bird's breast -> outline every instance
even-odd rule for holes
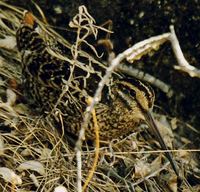
[[[130,110],[119,105],[115,102],[114,101],[114,105],[104,105],[100,104],[95,108],[96,112],[97,122],[99,128],[100,140],[107,140],[116,139],[120,137],[120,136],[124,136],[132,132],[137,128],[140,123],[142,119],[140,117],[140,112],[135,110]],[[94,126],[91,119],[88,129],[86,131],[86,139],[93,140],[95,139],[95,133]]]

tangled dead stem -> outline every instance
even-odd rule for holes
[[[24,101],[20,84],[21,75],[20,70],[20,57],[16,48],[15,35],[16,31],[19,26],[24,10],[15,7],[2,2],[0,2],[0,80],[0,117],[1,121],[0,134],[0,191],[59,191],[77,191],[77,166],[75,150],[66,140],[60,132],[53,127],[48,119],[37,115]],[[159,114],[155,114],[158,124],[169,148],[171,149],[173,145],[180,150],[174,151],[174,156],[186,181],[180,183],[164,155],[163,151],[158,151],[159,146],[155,140],[150,137],[146,131],[146,126],[142,125],[132,134],[109,143],[105,141],[99,150],[97,166],[94,170],[93,176],[87,187],[87,191],[192,191],[200,191],[199,178],[200,173],[197,161],[195,157],[195,153],[188,149],[190,142],[187,138],[178,136],[179,126],[185,126],[186,129],[191,129],[191,126],[187,126],[183,123],[178,123],[177,118],[170,118],[164,115]],[[108,33],[110,31],[96,25],[94,19],[88,14],[87,9],[82,7],[69,25],[78,32],[76,42],[72,45],[70,44],[45,23],[37,20],[43,32],[44,37],[51,47],[55,52],[51,53],[68,60],[71,64],[75,61],[80,63],[79,58],[83,57],[85,62],[88,62],[88,66],[93,65],[102,65],[101,60],[98,56],[95,47],[87,42],[87,37],[93,35],[97,38],[98,30],[103,30]],[[81,154],[82,156],[82,183],[84,184],[93,164],[95,154],[95,150],[84,143],[84,149]],[[62,45],[72,56],[70,59],[55,49],[57,47],[52,48],[57,43]],[[84,43],[92,50],[93,54],[90,54],[80,49]],[[84,17],[84,22],[76,23],[80,20],[80,16]],[[174,135],[170,129],[173,128]],[[43,17],[42,11],[38,8]]]

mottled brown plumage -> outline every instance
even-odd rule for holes
[[[95,71],[93,65],[89,73],[86,69],[85,64],[81,66],[75,65],[60,59],[50,53],[50,49],[37,31],[33,17],[30,13],[26,13],[22,23],[16,34],[18,50],[21,54],[22,62],[22,83],[24,87],[24,91],[27,98],[31,100],[40,107],[42,112],[49,113],[57,109],[63,115],[64,125],[67,132],[77,135],[79,134],[80,126],[83,119],[83,115],[87,106],[86,100],[89,96],[93,96],[100,80],[105,71],[106,67],[104,66],[98,66],[98,70]],[[101,102],[95,107],[98,124],[100,128],[100,140],[110,140],[129,133],[142,121],[146,121],[153,133],[157,138],[162,148],[166,150],[167,148],[162,138],[150,113],[154,103],[154,91],[150,86],[138,80],[131,78],[123,78],[119,74],[119,78],[112,78],[110,82],[103,91]],[[91,122],[86,130],[86,139],[92,140],[95,139],[95,135],[92,122]],[[166,153],[167,156],[171,163],[173,168],[178,176],[178,172],[170,153]],[[68,90],[62,95],[64,89]]]

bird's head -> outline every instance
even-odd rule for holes
[[[133,111],[135,111],[135,115],[136,113],[138,117],[144,120],[145,120],[144,114],[152,109],[154,103],[155,95],[153,90],[152,87],[147,84],[142,82],[139,80],[131,78],[125,78],[127,79],[123,79],[116,81],[112,87],[112,96],[116,98],[113,99],[119,100],[118,101],[123,103],[124,106]]]
[[[112,92],[113,95],[117,101],[122,103],[132,112],[135,117],[132,118],[137,118],[145,121],[148,125],[152,133],[156,138],[160,145],[163,150],[168,150],[168,149],[161,135],[154,119],[151,113],[151,110],[153,107],[155,96],[153,89],[147,84],[135,79],[122,79],[124,80],[119,80],[113,85]],[[170,152],[166,152],[166,155],[170,162],[177,176],[179,176],[179,171],[175,162],[172,157],[172,155]]]

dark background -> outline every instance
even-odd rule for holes
[[[71,41],[73,41],[74,33],[68,26],[69,22],[78,11],[78,6],[83,5],[87,7],[89,12],[95,19],[97,24],[100,25],[109,20],[112,20],[114,34],[111,35],[111,39],[114,44],[114,50],[116,54],[121,52],[126,49],[131,45],[152,36],[158,35],[169,31],[169,25],[173,24],[182,49],[186,58],[190,64],[200,68],[200,2],[197,0],[183,1],[185,0],[165,0],[161,1],[157,0],[129,0],[125,1],[121,0],[117,0],[113,1],[109,0],[84,0],[80,1],[76,0],[56,0],[41,0],[36,2],[44,12],[50,24],[58,27],[62,27],[68,31],[57,29],[62,35]],[[175,92],[173,97],[169,98],[163,93],[156,88],[155,89],[157,95],[156,104],[162,108],[161,112],[172,117],[176,117],[186,123],[190,124],[200,131],[200,79],[196,78],[192,78],[187,74],[174,70],[173,66],[178,64],[172,51],[169,43],[164,45],[151,57],[146,57],[133,65],[137,66],[140,69],[148,73],[170,85]],[[32,11],[36,16],[38,13],[30,0],[21,0],[15,1],[9,0],[8,3],[19,6]],[[191,138],[197,145],[199,142],[199,137],[194,136],[193,132],[188,129],[186,130],[181,130]]]

